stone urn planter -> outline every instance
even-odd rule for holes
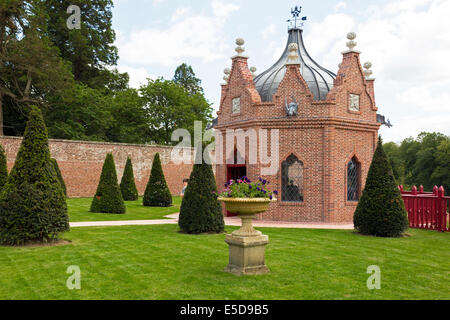
[[[227,198],[221,197],[217,200],[224,202],[228,211],[237,215],[242,219],[242,224],[241,228],[226,236],[225,242],[229,245],[229,264],[224,271],[238,275],[250,275],[267,274],[269,270],[265,263],[265,248],[269,241],[269,237],[254,229],[252,223],[255,215],[267,211],[272,200],[264,198]]]

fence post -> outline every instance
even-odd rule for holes
[[[434,186],[433,191],[433,195],[437,196],[438,194],[438,187],[436,186]]]
[[[437,198],[438,204],[438,230],[444,232],[446,228],[446,200],[444,205],[444,201],[445,191],[443,186],[441,186],[438,191],[438,200]]]
[[[411,190],[412,192],[410,193],[414,196],[411,200],[413,201],[412,210],[412,218],[413,222],[412,226],[416,228],[419,227],[418,222],[418,216],[417,211],[418,211],[417,187],[415,186],[413,186]]]

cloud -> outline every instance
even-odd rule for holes
[[[386,141],[399,141],[411,135],[415,136],[422,131],[440,131],[450,136],[450,65],[447,61],[450,56],[450,38],[448,34],[450,23],[448,16],[450,9],[450,0],[395,0],[384,6],[371,6],[358,20],[344,13],[334,13],[327,16],[323,21],[310,25],[305,41],[311,54],[327,68],[335,72],[343,57],[337,53],[345,51],[346,35],[348,31],[356,31],[358,35],[356,49],[362,51],[361,62],[371,61],[376,79],[375,86],[377,103],[381,113],[391,119],[395,127],[391,129],[382,129]]]
[[[340,9],[345,9],[347,6],[346,2],[342,1],[340,2],[335,6],[334,10],[337,11],[342,10]]]
[[[155,79],[156,79],[156,77],[149,74],[147,70],[144,68],[136,68],[125,65],[119,64],[118,68],[120,72],[126,72],[130,75],[130,79],[129,86],[135,88],[139,88],[141,84],[145,84],[146,83],[148,78]]]
[[[187,58],[197,58],[206,63],[214,61],[223,57],[226,46],[223,45],[221,40],[224,33],[223,29],[227,18],[232,12],[239,10],[239,6],[217,0],[214,0],[211,5],[212,14],[194,12],[188,8],[178,8],[173,14],[169,25],[163,28],[151,28],[132,32],[128,37],[122,36],[117,43],[123,61],[143,65],[159,65],[170,66],[179,63]]]

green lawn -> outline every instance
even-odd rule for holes
[[[100,221],[112,221],[135,220],[146,220],[165,219],[164,216],[179,212],[181,203],[181,197],[174,197],[173,200],[174,206],[167,208],[152,208],[142,206],[142,197],[137,201],[126,202],[127,211],[126,214],[102,214],[89,212],[92,200],[92,198],[77,198],[67,199],[69,217],[71,222]]]
[[[68,245],[55,247],[25,248],[0,247],[0,299],[450,299],[450,253],[448,249],[450,234],[417,230],[409,230],[410,238],[388,239],[361,236],[350,231],[261,229],[271,237],[267,252],[267,264],[271,270],[271,274],[260,276],[238,277],[222,272],[228,261],[227,246],[224,241],[224,235],[212,235],[192,236],[180,234],[176,225],[161,226],[147,226],[96,228],[74,228],[63,237],[74,242]],[[81,268],[81,291],[71,291],[66,288],[66,269],[73,264]],[[381,269],[381,290],[369,291],[366,286],[368,275],[366,271],[369,265],[378,265]],[[235,229],[227,227],[228,232]]]

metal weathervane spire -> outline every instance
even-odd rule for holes
[[[308,19],[307,18],[306,16],[301,17],[300,15],[302,11],[302,6],[295,6],[295,7],[291,9],[292,19],[287,20],[290,24],[289,28],[291,29],[295,29],[304,26],[304,22]]]

